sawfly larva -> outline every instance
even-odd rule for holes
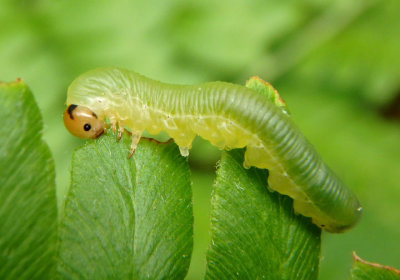
[[[102,134],[107,118],[114,130],[118,129],[118,139],[127,127],[130,131],[132,139],[130,155],[133,153],[144,130],[154,135],[164,131],[177,143],[183,156],[187,156],[194,137],[199,135],[221,149],[246,148],[244,167],[253,166],[269,170],[268,187],[293,198],[295,211],[312,219],[315,224],[331,232],[343,232],[356,224],[361,215],[361,207],[356,197],[323,162],[313,147],[300,132],[294,124],[278,94],[270,85],[255,77],[250,79],[246,87],[223,82],[211,82],[194,85],[175,85],[158,82],[127,70],[116,68],[101,68],[87,72],[76,79],[69,87],[64,121],[67,128],[72,134],[82,138],[95,138]]]

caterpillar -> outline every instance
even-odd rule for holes
[[[74,80],[68,89],[66,110],[63,117],[66,128],[74,135],[83,138],[97,138],[102,134],[108,121],[112,129],[118,131],[118,140],[127,128],[131,133],[130,156],[134,151],[144,130],[155,135],[162,131],[166,132],[178,145],[183,156],[188,156],[194,136],[199,135],[217,147],[226,150],[246,147],[244,165],[247,169],[252,166],[269,170],[268,188],[293,198],[294,211],[311,218],[313,223],[330,232],[343,232],[356,224],[361,216],[362,209],[357,198],[326,165],[313,147],[296,127],[283,102],[273,87],[258,78],[250,79],[248,85],[244,86],[223,82],[210,82],[193,85],[176,85],[164,83],[150,79],[129,70],[108,67],[92,70],[83,74]]]

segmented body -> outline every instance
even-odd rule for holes
[[[165,130],[179,146],[182,154],[187,155],[195,135],[199,135],[221,149],[246,148],[244,165],[248,167],[252,166],[269,169],[268,184],[270,188],[293,198],[295,211],[312,218],[313,222],[331,232],[341,232],[353,226],[358,220],[361,214],[361,208],[356,197],[323,162],[315,150],[295,126],[290,116],[272,102],[263,94],[243,86],[221,82],[213,82],[187,86],[166,84],[152,80],[130,71],[114,68],[102,68],[85,73],[74,81],[69,88],[67,104],[76,104],[88,107],[102,119],[107,118],[120,128],[127,127],[132,131],[134,146],[145,129],[153,135]]]

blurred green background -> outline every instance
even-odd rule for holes
[[[220,80],[242,84],[252,75],[258,75],[274,85],[285,99],[298,126],[315,146],[325,160],[358,195],[364,209],[364,215],[360,224],[348,233],[336,235],[323,233],[323,240],[320,279],[346,279],[351,265],[351,251],[355,250],[362,258],[400,268],[400,0],[357,0],[353,1],[337,0],[320,1],[316,0],[286,1],[273,0],[213,1],[178,1],[144,0],[138,1],[74,0],[0,1],[0,81],[11,81],[20,76],[32,88],[44,118],[44,137],[49,144],[56,162],[58,203],[61,207],[68,185],[71,152],[83,142],[66,133],[62,120],[67,87],[74,78],[83,72],[96,67],[109,65],[124,67],[165,82],[188,84],[207,81]],[[205,269],[205,253],[208,244],[209,202],[215,167],[220,152],[198,138],[190,155],[193,176],[195,227],[193,259],[187,279],[202,279]]]

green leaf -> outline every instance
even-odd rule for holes
[[[384,266],[376,263],[372,263],[364,260],[359,257],[353,252],[353,264],[351,272],[351,279],[356,280],[367,280],[371,279],[376,280],[400,280],[400,271],[392,267],[388,266]]]
[[[207,255],[207,266],[206,279],[316,279],[318,274],[320,246],[320,229],[311,223],[310,219],[294,214],[292,206],[292,201],[289,197],[267,191],[267,170],[252,168],[247,170],[243,168],[243,150],[234,150],[230,152],[224,152],[217,173],[217,177],[212,196],[211,231],[211,243]]]
[[[12,83],[0,83],[0,118],[2,122],[0,129],[0,279],[47,279],[53,269],[55,264],[54,260],[57,228],[57,213],[55,193],[55,178],[53,161],[48,147],[42,140],[42,119],[38,108],[30,91],[22,81],[18,80]]]
[[[246,83],[246,87],[253,89],[259,93],[265,96],[274,104],[284,112],[288,114],[289,114],[286,103],[284,101],[277,90],[269,83],[261,79],[260,77],[256,76],[252,76]]]
[[[74,152],[72,163],[72,181],[60,227],[60,249],[58,271],[59,277],[71,279],[183,279],[187,272],[192,249],[193,221],[189,170],[186,160],[181,157],[175,143],[160,143],[142,139],[132,159],[128,159],[129,147],[129,138],[125,137],[118,143],[114,134],[110,133]]]

